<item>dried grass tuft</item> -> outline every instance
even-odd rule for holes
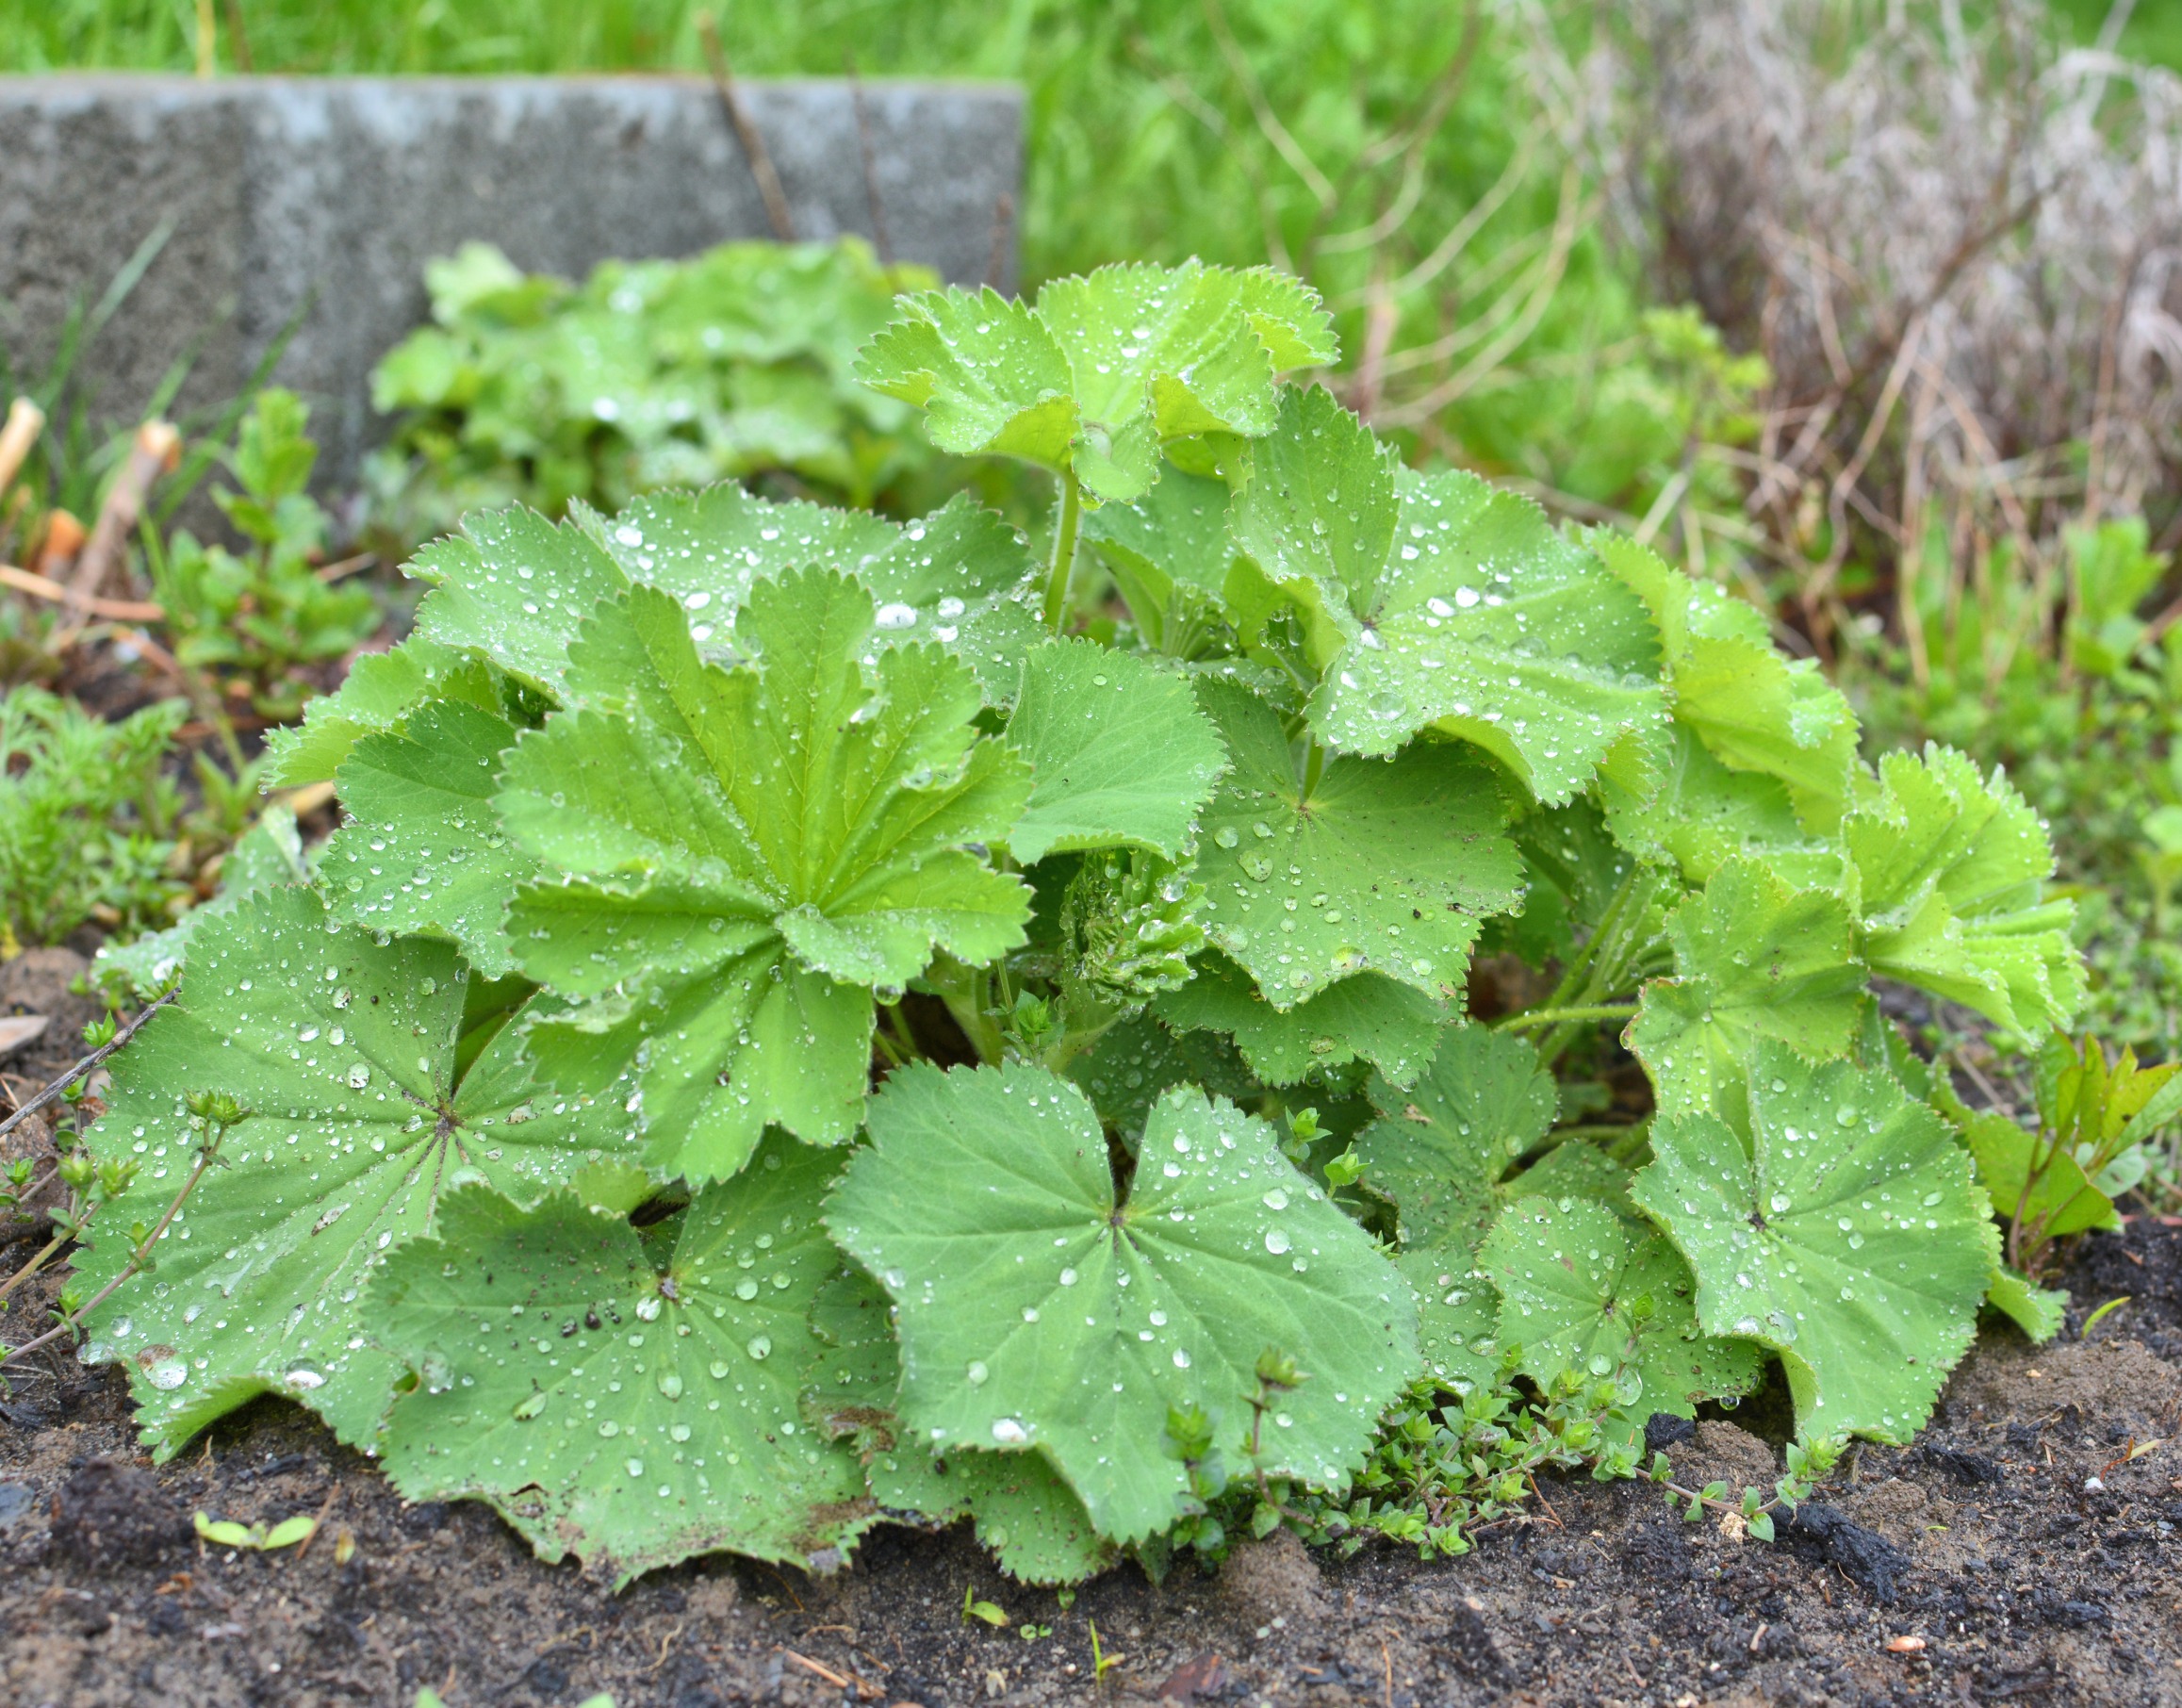
[[[2066,593],[2056,567],[2063,523],[2141,511],[2174,546],[2182,515],[2182,79],[2098,49],[2059,52],[2034,4],[2002,0],[1986,27],[1971,31],[1955,3],[1843,6],[1840,0],[1634,0],[1625,30],[1579,68],[1554,64],[1543,77],[1590,87],[1589,128],[1622,234],[1641,245],[1662,292],[1695,304],[1739,346],[1764,353],[1774,375],[1747,509],[1813,567],[1801,580],[1805,619],[1822,645],[1847,612],[1841,571],[1854,561],[1895,572],[1895,619],[1913,642],[1928,612],[1978,598],[1997,572],[2027,592],[2016,644],[2049,635]]]

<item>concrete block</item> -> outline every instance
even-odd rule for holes
[[[519,267],[579,278],[605,257],[682,256],[729,238],[770,236],[762,200],[711,83],[691,77],[453,78],[188,78],[102,74],[0,78],[0,335],[19,371],[37,371],[49,357],[72,297],[101,292],[145,236],[169,220],[174,233],[87,364],[98,419],[131,422],[172,363],[201,343],[181,408],[233,397],[283,329],[296,328],[274,375],[311,400],[321,442],[321,484],[338,489],[386,426],[369,409],[368,373],[383,353],[427,316],[423,263],[473,238],[499,244]],[[874,199],[894,255],[931,265],[951,281],[1012,288],[1022,161],[1021,91],[1007,85],[865,83],[858,92],[845,79],[743,83],[738,90],[778,169],[798,237],[874,236]]]

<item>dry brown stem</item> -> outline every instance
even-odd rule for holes
[[[179,465],[180,435],[171,423],[151,420],[139,428],[123,469],[110,488],[69,584],[69,627],[77,629],[90,613],[90,603],[123,567],[128,537],[134,531],[155,481]]]
[[[4,497],[14,481],[45,423],[45,414],[26,397],[17,397],[11,403],[4,425],[0,425],[0,497]]]

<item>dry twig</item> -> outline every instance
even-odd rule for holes
[[[696,24],[712,79],[760,193],[774,237],[781,242],[794,242],[796,236],[787,199],[762,135],[743,107],[714,15],[708,10],[697,13]]]

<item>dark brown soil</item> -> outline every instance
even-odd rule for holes
[[[1182,1568],[1158,1588],[1126,1568],[1082,1589],[1072,1607],[1004,1581],[966,1536],[880,1532],[849,1569],[824,1581],[719,1559],[653,1575],[617,1598],[572,1568],[545,1568],[483,1507],[403,1504],[370,1467],[294,1409],[264,1402],[229,1420],[175,1464],[148,1470],[134,1450],[120,1375],[62,1361],[37,1371],[0,1408],[0,1700],[20,1706],[409,1703],[425,1684],[458,1708],[571,1704],[610,1690],[621,1708],[701,1708],[723,1703],[1091,1703],[1091,1623],[1109,1659],[1104,1700],[1399,1707],[1448,1703],[1587,1704],[2182,1703],[2182,1448],[2130,1449],[2182,1434],[2182,1229],[2145,1219],[2084,1249],[2070,1278],[2082,1312],[2125,1291],[2133,1300],[2080,1338],[2038,1350],[1996,1328],[1954,1380],[1936,1427],[1906,1452],[1867,1447],[1771,1547],[1681,1521],[1649,1486],[1550,1481],[1529,1519],[1481,1536],[1468,1557],[1428,1565],[1387,1548],[1332,1561],[1281,1537],[1240,1553],[1218,1577]],[[1771,1477],[1775,1450],[1722,1417],[1668,1449],[1692,1479]],[[324,1515],[308,1549],[270,1555],[205,1546],[189,1521],[196,1510],[246,1521]],[[962,1619],[964,1590],[998,1604],[1031,1635]]]

